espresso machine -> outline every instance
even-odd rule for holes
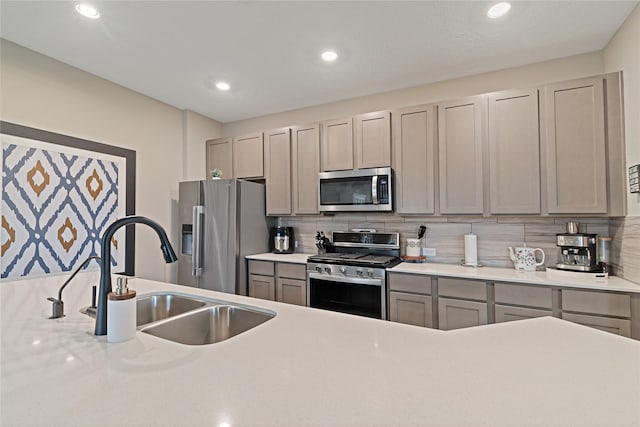
[[[596,251],[597,238],[597,234],[590,234],[580,233],[578,223],[574,222],[568,222],[566,233],[560,233],[556,235],[557,245],[560,249],[559,261],[556,265],[556,269],[585,272],[602,272],[602,267],[598,259]]]

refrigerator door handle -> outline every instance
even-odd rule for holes
[[[204,233],[203,223],[204,219],[204,206],[198,205],[193,207],[192,219],[193,229],[193,235],[192,268],[192,275],[197,277],[202,276],[204,269],[203,263],[204,259],[203,255]]]

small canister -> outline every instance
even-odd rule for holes
[[[127,277],[122,276],[117,278],[117,282],[115,291],[108,294],[107,309],[107,341],[112,343],[126,341],[135,337],[137,318],[136,291],[128,289]]]

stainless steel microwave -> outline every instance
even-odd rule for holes
[[[392,168],[377,168],[343,171],[321,172],[319,176],[319,211],[324,212],[365,211],[392,211],[393,202],[392,193]]]

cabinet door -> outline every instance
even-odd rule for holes
[[[304,126],[296,126],[292,128],[292,136],[293,140],[292,149],[293,177],[292,175],[293,191],[293,213],[298,214],[315,214],[319,213],[318,200],[318,174],[320,171],[320,130],[318,124]]]
[[[389,293],[389,320],[395,322],[403,323],[417,326],[432,327],[432,298],[428,295],[408,294],[391,291]]]
[[[618,319],[605,317],[585,315],[570,313],[563,313],[561,317],[565,320],[591,327],[604,331],[627,337],[631,337],[631,321],[624,319]]]
[[[494,214],[540,214],[540,171],[539,146],[538,90],[522,90],[498,93],[489,95],[489,171],[490,211]]]
[[[391,166],[391,116],[389,111],[376,112],[358,115],[355,119],[356,128],[355,133],[355,151],[356,157],[355,164],[355,168],[387,167]]]
[[[253,274],[249,274],[249,296],[251,297],[263,299],[268,300],[275,300],[275,282],[274,277],[270,276],[262,276]]]
[[[482,214],[484,205],[483,198],[483,161],[485,142],[485,127],[483,123],[486,116],[485,98],[481,95],[454,102],[442,103],[438,105],[438,128],[439,132],[438,147],[439,169],[440,212],[444,214]]]
[[[233,178],[232,147],[232,138],[218,138],[220,139],[208,140],[206,143],[206,167],[207,179],[210,178],[210,174],[213,169],[218,168],[222,173],[221,179],[229,179]]]
[[[277,301],[297,305],[306,306],[307,299],[306,284],[306,280],[300,280],[284,278],[277,278],[277,287],[276,291]]]
[[[234,138],[233,141],[233,158],[234,178],[260,178],[264,177],[264,167],[263,137],[263,133],[257,133]]]
[[[428,105],[423,105],[399,110],[393,112],[393,122],[394,136],[393,140],[396,199],[396,212],[403,214],[434,214],[434,146],[436,125],[435,120],[435,107]]]
[[[604,99],[602,78],[594,78],[557,84],[544,87],[543,142],[544,159],[546,167],[546,199],[548,214],[576,213],[607,213],[606,174],[606,160],[604,127]]]
[[[265,133],[265,150],[266,206],[267,215],[288,215],[292,213],[291,186],[291,136],[290,127],[270,131]]]
[[[327,121],[323,123],[321,151],[322,149],[322,159],[321,166],[323,171],[344,170],[348,170],[353,169],[354,165],[353,156],[353,119],[350,117],[345,119],[339,119]]]
[[[496,304],[495,307],[495,322],[498,323],[519,320],[548,316],[552,316],[552,310],[546,310],[518,307]]]
[[[482,325],[486,325],[488,320],[487,316],[488,312],[486,302],[479,302],[442,298],[438,299],[439,328],[443,330],[449,330]]]

